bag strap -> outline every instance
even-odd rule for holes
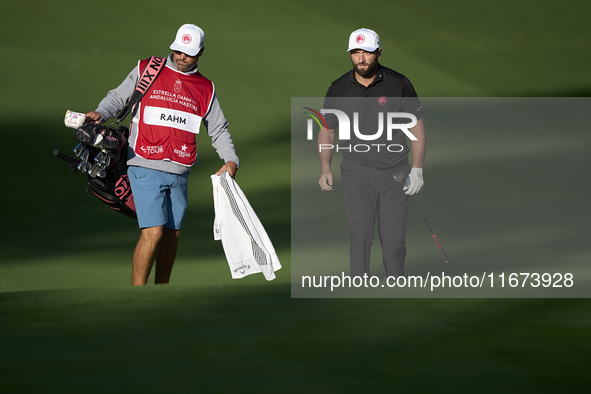
[[[116,121],[117,124],[124,120],[136,103],[139,102],[152,85],[165,66],[166,62],[166,58],[151,56],[146,66],[140,76],[135,89],[126,107],[118,114]]]

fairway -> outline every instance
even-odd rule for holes
[[[179,392],[350,393],[392,388],[404,392],[430,392],[487,393],[532,391],[543,393],[576,391],[584,381],[589,350],[588,317],[591,310],[587,302],[575,300],[412,300],[393,302],[386,300],[289,300],[289,286],[272,284],[263,286],[182,286],[29,292],[1,294],[3,351],[11,356],[0,361],[4,386],[16,388],[13,392],[44,392],[56,387],[65,392]]]
[[[292,252],[318,265],[347,253],[334,223],[324,222],[308,234],[314,248],[292,251],[292,217],[303,220],[314,213],[328,215],[339,208],[338,198],[312,206],[294,198],[293,182],[306,193],[317,191],[317,162],[292,157],[291,101],[293,97],[323,97],[330,83],[352,67],[345,50],[349,33],[362,26],[378,31],[383,49],[381,63],[408,76],[421,98],[483,98],[588,97],[590,93],[591,6],[581,1],[381,1],[365,4],[352,1],[236,1],[162,3],[154,0],[140,2],[9,1],[0,4],[0,64],[3,192],[0,197],[4,222],[0,243],[0,379],[3,393],[98,392],[358,393],[363,392],[553,393],[580,391],[585,388],[591,339],[591,302],[586,298],[556,299],[303,299],[291,298]],[[233,281],[220,243],[213,240],[213,202],[210,175],[222,165],[203,127],[197,139],[200,162],[190,173],[189,203],[170,286],[131,287],[131,258],[139,233],[136,222],[110,211],[95,198],[87,196],[85,179],[51,154],[57,148],[69,154],[75,145],[72,130],[62,125],[65,111],[91,112],[110,89],[120,84],[139,59],[167,55],[178,26],[193,22],[205,30],[205,50],[198,69],[213,81],[242,164],[236,179],[270,236],[283,267],[271,283],[258,274]],[[526,261],[532,268],[586,267],[591,256],[587,232],[591,140],[586,128],[562,128],[540,134],[487,130],[428,128],[425,188],[418,196],[450,258],[450,269],[459,272],[486,266],[511,267]],[[424,223],[415,210],[408,229],[408,269],[419,273],[442,261]]]

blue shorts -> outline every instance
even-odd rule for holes
[[[175,230],[180,230],[184,214],[188,204],[188,195],[187,190],[188,178],[189,172],[181,175],[166,173],[161,171],[134,166],[128,167],[128,175],[131,186],[140,228],[163,226]]]

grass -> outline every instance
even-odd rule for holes
[[[4,152],[2,160],[3,192],[0,196],[4,222],[0,244],[0,372],[3,392],[279,392],[356,392],[376,389],[409,392],[547,392],[580,390],[586,379],[585,363],[589,349],[590,303],[585,299],[398,299],[291,299],[290,294],[291,246],[290,97],[322,97],[331,81],[351,69],[345,52],[348,33],[359,27],[374,28],[380,35],[384,52],[381,62],[407,75],[421,97],[484,97],[589,96],[591,76],[588,72],[591,8],[581,1],[525,1],[421,2],[377,1],[368,6],[355,1],[234,1],[162,3],[158,1],[93,3],[67,0],[52,1],[4,1],[0,6],[0,83],[0,115]],[[232,282],[219,244],[211,240],[212,213],[209,175],[221,165],[203,132],[198,141],[201,163],[191,172],[189,209],[171,286],[128,287],[131,255],[138,233],[134,223],[84,195],[85,183],[80,174],[71,174],[50,152],[56,148],[66,151],[74,146],[72,135],[61,123],[66,110],[88,111],[133,68],[139,59],[166,54],[177,27],[186,22],[199,24],[206,31],[206,51],[199,69],[214,82],[242,163],[237,179],[272,238],[284,267],[272,284],[257,276]],[[426,174],[429,189],[442,194],[424,194],[421,201],[451,257],[475,264],[491,264],[505,250],[518,260],[544,258],[556,266],[586,261],[589,251],[584,242],[586,179],[588,137],[558,130],[555,142],[565,150],[548,155],[542,142],[507,148],[502,166],[481,148],[499,144],[489,135],[431,132]],[[447,201],[462,207],[461,215],[433,208]],[[409,237],[426,238],[423,223],[409,229]],[[473,186],[458,196],[453,191],[464,178]],[[558,180],[547,185],[541,182],[547,167]],[[486,241],[492,233],[501,244],[494,251]],[[426,252],[415,250],[417,259],[426,265]],[[503,227],[508,219],[520,222],[516,229]],[[542,233],[546,241],[540,246],[533,235]],[[463,176],[452,180],[443,176],[450,172]],[[491,187],[500,181],[508,189]]]
[[[518,392],[528,388],[541,393],[575,389],[585,382],[585,362],[589,349],[589,303],[582,300],[407,300],[286,300],[288,286],[272,284],[254,287],[234,284],[229,286],[181,286],[134,288],[111,288],[5,293],[0,296],[2,304],[3,352],[12,356],[1,360],[4,386],[18,388],[18,392],[48,391],[57,387],[64,392],[85,391],[199,392],[224,391],[249,392],[325,392],[344,393],[393,387],[404,392]],[[23,379],[25,371],[34,378]]]

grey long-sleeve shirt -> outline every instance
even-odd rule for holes
[[[239,166],[239,160],[236,154],[233,142],[228,127],[228,122],[222,111],[215,93],[209,110],[202,120],[212,141],[212,145],[216,150],[219,156],[224,162],[233,161]],[[96,111],[101,114],[101,123],[115,117],[128,103],[139,79],[138,65],[136,66],[118,87],[108,92],[107,96],[100,102]],[[159,160],[148,160],[136,155],[132,148],[137,137],[137,122],[133,121],[128,148],[128,165],[149,168],[176,174],[181,174],[188,172],[190,168],[169,161]],[[178,71],[172,59],[172,53],[167,58],[166,66]],[[136,117],[137,108],[131,113],[132,119]],[[186,73],[191,74],[197,72],[197,67]]]

